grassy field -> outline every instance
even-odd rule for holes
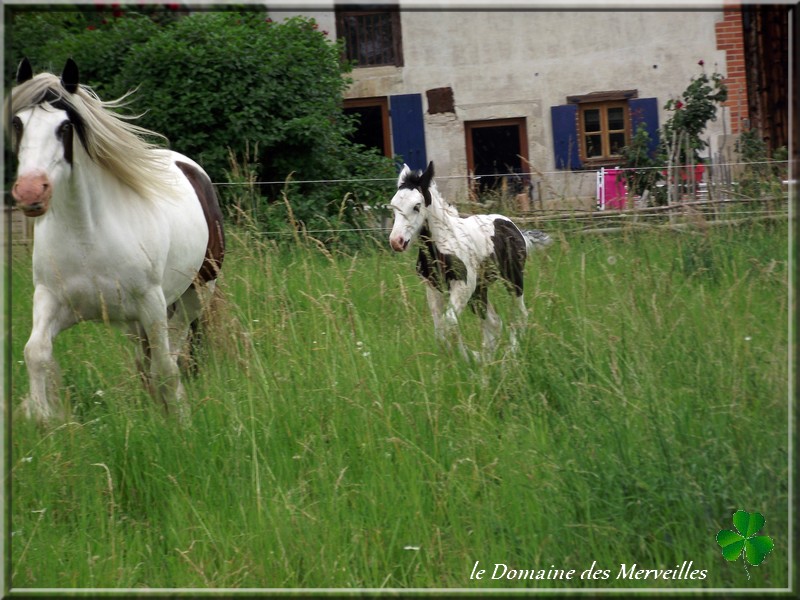
[[[62,334],[55,344],[73,420],[42,429],[14,415],[10,443],[10,570],[12,587],[215,588],[771,588],[788,586],[788,291],[786,222],[696,232],[587,236],[569,235],[528,263],[525,295],[532,315],[518,354],[472,366],[436,345],[422,287],[414,273],[415,251],[401,256],[380,250],[331,255],[310,242],[282,250],[244,232],[231,232],[222,283],[225,295],[199,375],[186,383],[193,410],[187,427],[165,417],[141,389],[134,367],[133,346],[105,324],[86,324]],[[762,512],[776,548],[759,567],[724,561],[714,538],[737,509]],[[16,247],[12,265],[11,406],[16,407],[28,389],[21,352],[30,328],[30,250]],[[491,579],[497,563],[513,569],[574,571],[570,579]],[[680,569],[686,560],[700,578],[621,578],[620,569]],[[463,317],[464,335],[477,346],[480,332],[474,315]],[[500,315],[508,316],[510,305],[500,287],[494,289]],[[580,577],[593,565],[601,579]],[[476,560],[483,578],[471,578]]]

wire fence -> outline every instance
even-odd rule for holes
[[[624,202],[625,208],[610,210],[596,204],[588,208],[576,206],[568,208],[572,200],[565,194],[556,208],[512,209],[509,215],[523,228],[556,228],[565,232],[597,229],[602,226],[615,230],[621,227],[663,223],[672,226],[681,221],[726,221],[754,218],[785,218],[789,216],[788,187],[792,182],[779,176],[776,184],[782,189],[779,195],[772,194],[756,198],[747,198],[736,190],[737,183],[730,174],[737,170],[742,173],[751,168],[769,168],[780,174],[786,174],[789,161],[766,160],[750,162],[713,161],[706,165],[704,178],[690,195],[684,194],[676,200],[671,194],[670,202],[662,206],[647,206],[642,204],[640,198],[631,196]],[[346,234],[386,235],[392,227],[387,214],[381,215],[378,209],[372,217],[369,226],[346,228],[304,228],[301,233],[312,236],[334,236]],[[284,181],[255,181],[220,183],[214,185],[223,188],[241,186],[253,188],[266,185],[317,184],[315,185],[379,183],[396,184],[396,178],[319,179],[311,180],[288,179]],[[573,176],[591,177],[599,174],[599,170],[577,171],[540,171],[500,173],[482,177],[540,179],[550,176],[568,177]],[[495,200],[484,202],[479,198],[471,201],[454,203],[461,211],[462,216],[484,212],[498,212]],[[464,181],[470,183],[481,181],[480,174],[436,176],[437,181]],[[260,235],[266,237],[296,236],[297,229],[284,229],[259,230]],[[667,173],[667,165],[642,168],[614,168],[615,172],[621,173],[653,170]],[[693,165],[672,165],[671,170],[693,169],[697,166]],[[371,208],[384,208],[391,198],[387,197],[385,202]],[[719,174],[724,174],[724,185],[719,182]]]
[[[711,173],[703,184],[714,192],[711,199],[686,198],[663,206],[648,206],[636,205],[637,198],[630,197],[626,209],[616,210],[601,209],[597,206],[565,208],[572,200],[566,196],[562,197],[562,206],[529,210],[512,210],[510,216],[523,228],[556,228],[566,233],[602,229],[617,230],[621,227],[633,227],[664,222],[668,225],[676,225],[679,220],[702,221],[725,221],[760,218],[777,219],[791,217],[789,190],[798,183],[782,178],[777,182],[781,189],[781,194],[754,198],[745,197],[735,191],[737,183],[731,175],[731,171],[764,166],[785,170],[790,161],[758,161],[754,162],[713,162],[708,166]],[[396,184],[396,178],[363,178],[302,180],[289,178],[283,181],[214,182],[216,188],[249,188],[252,192],[257,186],[278,185],[314,184],[318,185],[379,183]],[[386,235],[392,227],[387,214],[381,216],[378,209],[367,226],[343,228],[317,228],[303,229],[302,233],[309,236],[372,235]],[[32,240],[31,219],[13,219],[22,216],[10,208],[10,202],[6,202],[7,217],[11,222],[9,232],[15,241],[26,243]],[[600,172],[596,170],[572,171],[555,171],[493,174],[485,177],[541,179],[546,176],[590,176]],[[462,209],[462,216],[483,212],[494,212],[494,201],[483,203],[479,200],[455,204]],[[292,228],[258,230],[258,235],[269,238],[280,238],[297,235],[297,230]],[[476,182],[481,180],[481,175],[468,174],[462,175],[437,176],[436,180]],[[667,171],[666,165],[643,168],[617,168],[619,172],[650,170]],[[713,172],[724,173],[725,185],[718,186]],[[694,168],[693,164],[671,168]],[[385,207],[389,198],[378,207]]]
[[[299,184],[323,184],[396,182],[398,178],[362,178],[299,180],[288,178],[284,180],[235,182],[226,182],[214,183],[215,186],[223,187],[238,186],[257,186]],[[506,178],[535,177],[551,175],[565,176],[571,173],[576,175],[597,173],[597,169],[587,169],[568,172],[561,170],[498,173],[483,175],[468,174],[462,175],[436,176],[435,180],[461,180],[478,181],[484,178]],[[788,159],[781,161],[727,162],[715,162],[708,165],[710,167],[724,167],[770,165],[774,166],[789,165]],[[614,167],[617,172],[635,172],[649,170],[667,172],[668,166],[639,167]],[[671,165],[671,169],[685,169],[694,168],[697,164]]]

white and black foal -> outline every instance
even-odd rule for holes
[[[541,231],[522,231],[508,218],[499,214],[479,215],[461,218],[456,210],[441,197],[433,180],[434,170],[432,161],[424,172],[412,172],[406,164],[399,175],[398,190],[390,204],[394,212],[394,222],[389,241],[391,248],[398,252],[405,251],[418,237],[422,243],[417,262],[417,271],[426,283],[427,300],[432,314],[437,337],[444,342],[455,336],[462,354],[468,359],[470,355],[458,331],[458,316],[468,304],[483,321],[483,350],[488,356],[496,349],[502,328],[501,320],[488,300],[488,286],[500,277],[514,296],[517,314],[511,325],[510,339],[512,350],[517,347],[517,329],[525,325],[528,317],[523,295],[523,280],[525,261],[530,251],[550,245],[553,239]]]

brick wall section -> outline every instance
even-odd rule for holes
[[[715,25],[717,49],[726,51],[727,76],[724,82],[728,88],[728,99],[724,105],[729,110],[732,134],[737,134],[748,128],[748,122],[749,116],[748,109],[747,86],[744,47],[744,40],[741,9],[738,5],[727,5],[723,11],[724,19]]]

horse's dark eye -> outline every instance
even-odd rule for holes
[[[12,139],[12,145],[15,153],[19,152],[19,147],[23,132],[23,123],[19,117],[15,116],[12,120],[12,128],[13,132]]]
[[[63,139],[65,135],[69,135],[72,132],[73,126],[70,121],[65,121],[58,127],[57,133],[58,139]]]
[[[64,159],[71,165],[73,162],[73,124],[68,120],[64,120],[59,126],[56,132],[56,136],[62,143],[64,147]]]
[[[420,204],[418,204],[414,206],[413,209],[414,212],[419,213],[420,211]]]
[[[19,117],[15,116],[12,121],[13,132],[17,141],[22,137],[23,129],[23,123]]]

